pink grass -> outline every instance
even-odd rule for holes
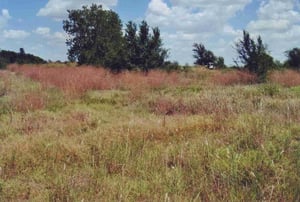
[[[272,82],[277,83],[283,86],[287,87],[291,87],[300,85],[300,73],[296,71],[292,70],[286,70],[282,71],[276,71],[272,72],[269,76],[269,80]]]

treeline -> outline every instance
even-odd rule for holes
[[[145,20],[138,25],[131,21],[126,24],[124,30],[119,15],[111,10],[103,10],[102,6],[94,4],[90,7],[85,6],[81,9],[73,10],[68,10],[68,19],[63,22],[63,27],[69,36],[69,38],[66,43],[69,48],[68,53],[68,57],[70,61],[79,63],[79,65],[86,64],[106,67],[114,71],[138,69],[146,72],[153,68],[170,69],[178,69],[180,65],[176,62],[165,61],[168,57],[168,51],[163,46],[160,31],[158,27],[150,28]],[[300,69],[300,49],[296,48],[286,51],[287,61],[283,64],[274,60],[267,49],[267,45],[263,43],[262,38],[259,36],[254,40],[247,31],[244,31],[243,38],[235,44],[237,55],[234,68],[244,69],[252,73],[257,74],[260,81],[265,82],[268,70],[279,68],[289,68]],[[202,43],[194,43],[193,50],[196,65],[206,66],[210,68],[226,68],[223,57],[216,56],[212,51],[206,49]]]
[[[110,10],[104,10],[101,5],[96,5],[94,4],[89,8],[85,6],[81,9],[75,10],[68,10],[68,20],[63,21],[63,28],[69,36],[69,39],[66,43],[69,48],[68,53],[68,57],[70,61],[77,62],[79,65],[86,64],[106,67],[114,71],[138,69],[146,72],[154,68],[174,68],[180,65],[165,60],[168,58],[168,50],[164,49],[159,28],[157,27],[150,28],[146,21],[143,21],[138,25],[130,20],[125,26],[125,30],[122,30],[123,26],[118,14]]]
[[[235,45],[235,49],[237,53],[237,57],[234,61],[235,65],[232,68],[242,69],[257,75],[260,82],[265,82],[267,78],[267,74],[269,70],[276,69],[290,68],[293,69],[300,70],[300,48],[294,48],[285,52],[287,58],[285,62],[275,61],[271,55],[270,55],[266,44],[263,43],[261,36],[259,36],[255,39],[252,38],[248,32],[244,30],[243,33],[243,38],[238,41]],[[195,43],[193,51],[196,65],[204,65],[208,67],[214,66],[212,67],[223,68],[227,66],[224,63],[224,58],[215,56],[213,52],[206,49],[204,45],[200,43],[199,44]]]
[[[68,58],[70,62],[75,62],[80,65],[90,65],[106,67],[115,72],[126,70],[140,70],[146,72],[155,68],[170,70],[187,68],[187,65],[182,67],[176,62],[172,62],[167,60],[169,53],[163,46],[159,27],[150,27],[145,20],[139,24],[129,21],[124,26],[117,13],[111,10],[104,10],[101,5],[94,4],[89,7],[83,5],[82,9],[68,10],[68,19],[63,21],[63,28],[69,36],[66,42],[68,49]],[[291,68],[300,70],[300,48],[294,48],[285,52],[287,58],[284,63],[274,60],[260,36],[256,38],[252,38],[248,32],[244,31],[243,36],[235,45],[237,56],[234,60],[235,65],[231,67],[241,69],[257,75],[261,82],[265,81],[269,70],[281,68]],[[205,47],[203,43],[194,43],[192,51],[195,59],[194,64],[208,67],[209,68],[226,68],[224,58],[216,55]],[[19,53],[1,50],[0,55],[0,67],[10,63],[47,63],[43,59],[26,53],[22,47]]]
[[[7,64],[17,63],[20,64],[39,64],[46,63],[46,61],[39,57],[35,56],[31,54],[26,54],[24,49],[22,48],[20,48],[20,52],[18,53],[13,51],[1,50],[0,53],[0,68],[5,68]]]

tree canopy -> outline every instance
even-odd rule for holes
[[[286,62],[289,67],[295,69],[300,70],[300,48],[294,48],[285,52],[287,57],[288,58]]]
[[[24,48],[20,48],[20,52],[18,53],[13,51],[1,50],[0,53],[0,68],[3,68],[8,64],[16,63],[21,64],[39,64],[46,63],[46,61],[39,57],[35,56],[31,54],[26,54]]]
[[[87,64],[100,65],[112,68],[120,68],[119,65],[120,55],[122,55],[123,47],[122,28],[122,24],[118,14],[110,10],[104,10],[101,5],[94,4],[89,8],[83,5],[82,9],[74,10],[68,10],[68,20],[63,20],[63,28],[69,36],[69,38],[66,43],[69,46],[68,55],[70,61],[76,61],[80,64]]]
[[[162,41],[160,35],[160,31],[158,27],[152,28],[152,33],[150,33],[150,29],[146,21],[142,21],[139,26],[139,30],[137,30],[137,25],[131,21],[127,23],[125,33],[125,46],[127,50],[127,64],[129,69],[137,68],[141,68],[142,70],[147,71],[153,68],[161,68],[164,64],[165,60],[167,57],[167,50],[162,47]]]
[[[69,36],[69,38],[66,43],[69,48],[68,53],[69,60],[78,62],[79,65],[86,64],[98,65],[107,67],[113,70],[132,69],[139,68],[145,71],[147,71],[152,68],[158,68],[162,66],[167,56],[167,51],[162,48],[162,42],[159,28],[152,28],[152,33],[150,33],[150,28],[146,21],[142,21],[138,29],[136,24],[130,21],[126,25],[125,34],[122,33],[122,23],[117,13],[116,13],[111,10],[105,10],[100,6],[94,4],[89,8],[83,5],[82,9],[74,10],[68,10],[68,20],[63,21],[63,27]]]
[[[243,34],[243,38],[236,43],[235,45],[238,56],[238,57],[237,61],[241,62],[247,70],[258,75],[260,81],[264,81],[266,79],[266,75],[268,70],[274,67],[274,65],[273,58],[267,53],[267,49],[266,45],[264,45],[261,37],[259,35],[256,40],[256,41],[250,37],[250,34],[246,31],[244,29]]]
[[[208,51],[202,43],[196,43],[192,46],[194,47],[193,51],[194,53],[193,57],[197,60],[194,63],[194,64],[207,66],[213,65],[218,67],[221,68],[225,67],[224,60],[224,58],[215,56],[213,52],[209,50]]]

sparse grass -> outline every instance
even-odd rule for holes
[[[272,83],[256,85],[248,85],[244,76],[234,72],[225,73],[198,69],[180,73],[151,72],[146,76],[138,72],[126,72],[118,75],[112,74],[103,69],[67,67],[45,67],[16,66],[8,68],[13,72],[0,72],[0,91],[4,92],[0,99],[0,201],[300,201],[300,107],[298,87],[289,88],[281,83]],[[217,84],[214,79],[220,76],[226,78]]]

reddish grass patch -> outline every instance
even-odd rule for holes
[[[219,71],[215,71],[212,77],[211,78],[211,82],[218,85],[233,85],[240,84],[244,85],[256,83],[257,81],[257,77],[254,75],[244,71],[234,70],[232,70],[230,71],[223,72]]]
[[[14,100],[12,104],[16,111],[23,112],[25,112],[37,110],[44,109],[46,105],[47,101],[47,99],[41,93],[37,92],[29,92],[21,96]]]
[[[62,90],[66,95],[75,96],[81,96],[89,90],[101,90],[122,89],[139,91],[139,89],[160,88],[168,86],[174,86],[187,84],[189,81],[183,78],[176,72],[169,73],[159,70],[150,71],[147,75],[141,72],[123,72],[118,74],[114,74],[103,68],[97,68],[88,66],[84,67],[58,67],[60,68],[32,65],[10,65],[8,68],[9,70],[23,75],[39,82],[45,87],[55,86]]]
[[[291,87],[300,85],[300,73],[296,71],[292,70],[285,70],[283,71],[273,71],[269,76],[269,80],[272,82],[277,83],[283,86],[287,87]]]

